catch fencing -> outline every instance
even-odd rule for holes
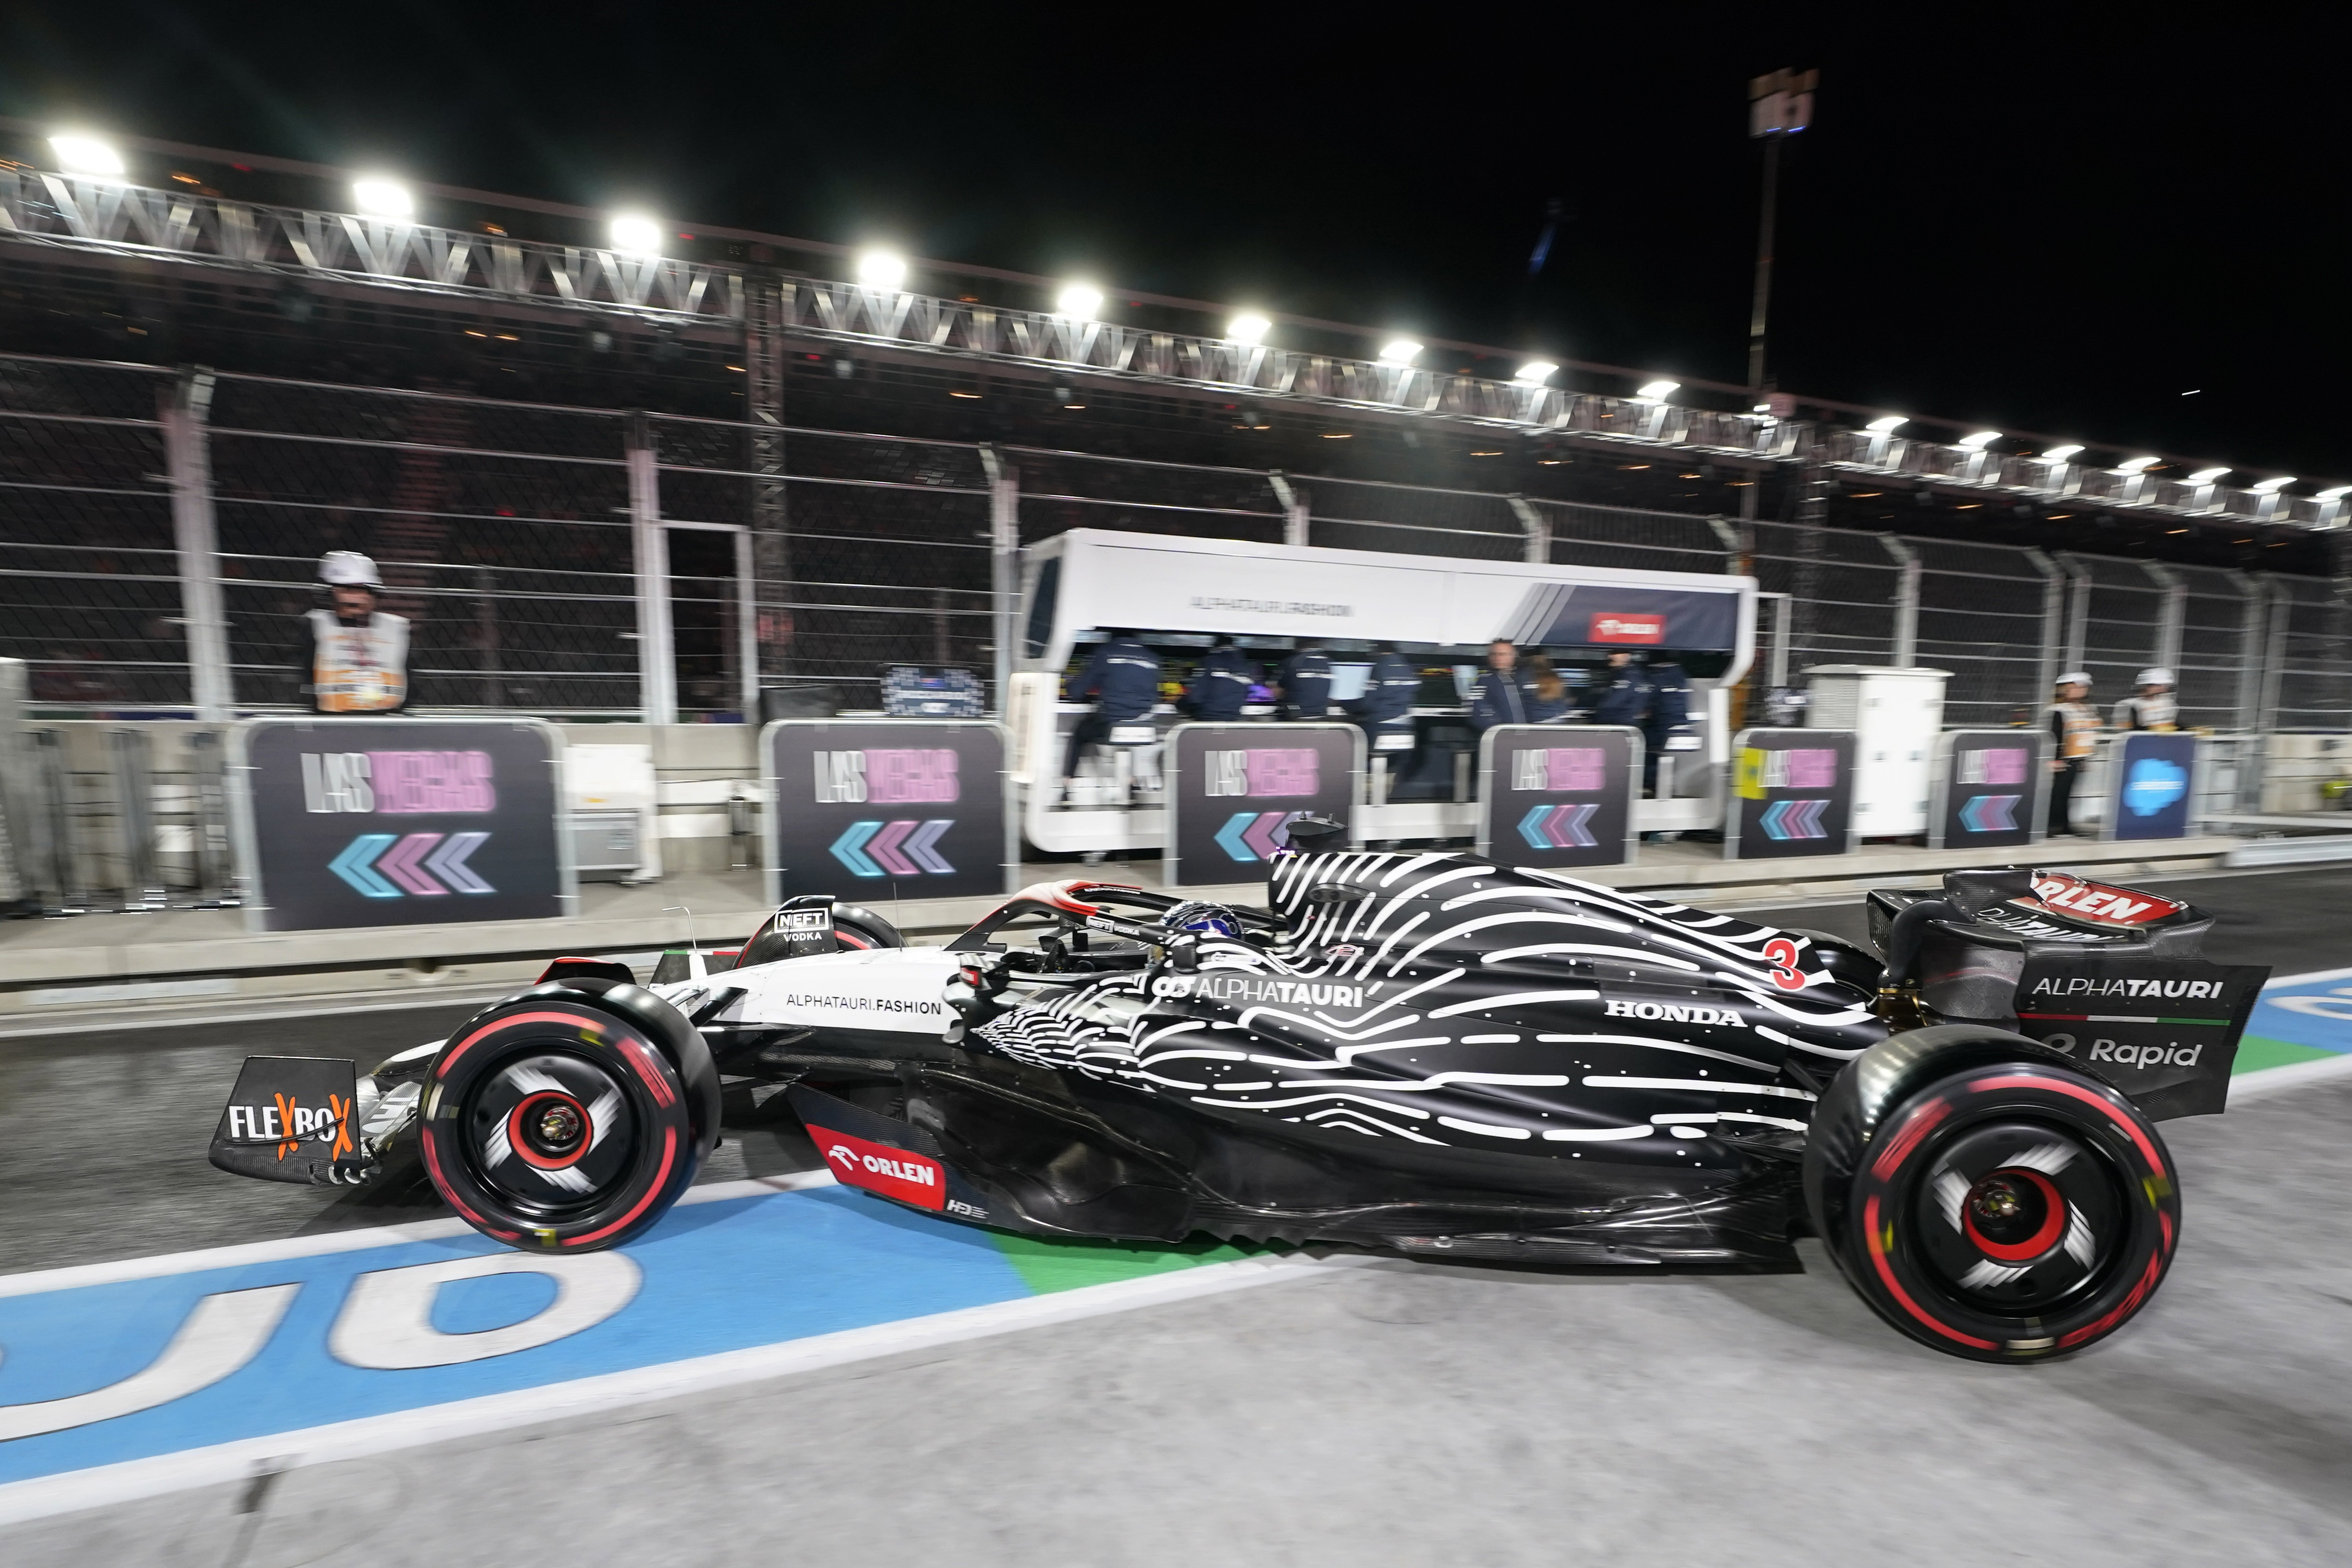
[[[1486,559],[1710,572],[1750,570],[1770,601],[1765,667],[1912,664],[1951,670],[1947,722],[2004,725],[2033,712],[2061,669],[2088,668],[2102,703],[2123,695],[2140,667],[2174,666],[2186,722],[2226,729],[2352,728],[2352,613],[2333,582],[2004,547],[1070,452],[793,428],[763,433],[744,423],[507,402],[470,395],[0,356],[0,653],[25,659],[37,709],[121,715],[283,711],[298,706],[302,617],[320,603],[314,566],[325,549],[360,549],[381,563],[389,609],[412,620],[415,701],[435,709],[630,719],[746,716],[761,684],[822,682],[851,706],[872,706],[882,665],[908,662],[992,669],[1016,548],[1079,526]]]

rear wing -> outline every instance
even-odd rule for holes
[[[1957,906],[1926,923],[1916,959],[1920,1000],[1950,1022],[1979,1022],[2015,1031],[2060,1051],[2129,1098],[2154,1120],[2223,1112],[2237,1049],[2270,967],[2212,963],[2200,950],[2212,917],[2190,905],[2153,893],[2100,883],[2063,872],[1959,873],[1948,876],[1945,897]],[[1912,890],[1878,890],[1868,895],[1872,935],[1884,952],[1895,938],[1895,916],[1937,895]]]

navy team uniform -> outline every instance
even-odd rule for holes
[[[1239,721],[1252,688],[1260,676],[1259,665],[1234,647],[1213,647],[1202,660],[1182,706],[1183,711],[1195,719],[1212,722]]]
[[[1594,725],[1642,727],[1652,710],[1654,691],[1648,670],[1632,663],[1604,670],[1601,675],[1601,685],[1591,706],[1589,722]]]
[[[1075,699],[1095,698],[1095,712],[1082,717],[1073,730],[1066,748],[1063,778],[1073,779],[1084,746],[1108,738],[1112,727],[1148,718],[1157,702],[1160,666],[1158,655],[1134,637],[1121,636],[1101,644],[1070,689]]]
[[[1644,673],[1652,690],[1648,710],[1641,724],[1644,738],[1644,790],[1654,792],[1659,757],[1664,753],[1667,736],[1688,719],[1688,687],[1685,674],[1677,664],[1651,664]]]
[[[1420,672],[1397,653],[1389,650],[1379,654],[1369,674],[1364,694],[1346,706],[1372,740],[1385,733],[1410,733],[1412,729],[1410,712],[1420,691]]]
[[[1531,722],[1529,695],[1522,685],[1518,668],[1507,672],[1489,667],[1483,671],[1473,694],[1470,716],[1472,727],[1480,733],[1501,725],[1518,725]]]
[[[1328,716],[1331,668],[1328,656],[1318,648],[1297,651],[1281,667],[1276,678],[1281,689],[1279,716],[1285,720],[1320,720]]]

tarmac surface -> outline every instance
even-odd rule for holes
[[[12,1563],[707,1563],[758,1552],[987,1564],[1686,1562],[1702,1553],[1756,1563],[2322,1563],[2352,1561],[2352,1212],[2337,1197],[2352,1176],[2352,1079],[2334,1078],[2163,1128],[2183,1172],[2186,1239],[2165,1291],[2130,1330],[2085,1354],[2029,1369],[1976,1366],[1924,1351],[1879,1324],[1810,1240],[1799,1275],[1546,1274],[1387,1260],[835,1365],[214,1484],[0,1529],[0,1558]],[[439,1036],[471,1005],[0,1040],[0,1267],[11,1274],[427,1220],[444,1213],[429,1192],[346,1194],[236,1180],[210,1169],[202,1151],[241,1057],[268,1051],[374,1057]],[[2352,967],[2352,873],[2332,869],[2157,883],[2220,915],[2207,955],[2294,974]],[[798,1133],[730,1130],[704,1183],[807,1170],[818,1163]],[[1862,936],[1857,898],[1747,915]],[[0,1361],[0,1408],[21,1396]]]

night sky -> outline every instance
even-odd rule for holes
[[[1974,7],[1935,32],[1876,8],[1804,7],[1805,23],[1748,21],[1729,6],[1637,7],[1638,24],[1594,22],[1595,6],[1286,9],[642,5],[75,6],[22,0],[0,22],[0,112],[590,204],[642,204],[681,224],[725,225],[989,265],[1729,382],[1743,381],[1760,155],[1745,133],[1747,78],[1782,66],[1822,71],[1817,119],[1786,163],[1773,377],[1800,393],[2237,465],[2236,484],[2280,472],[2351,479],[2333,378],[2352,346],[2338,212],[2347,174],[2343,84],[2311,10],[2268,13],[2261,30],[2176,28],[2150,11],[2053,21],[2053,8]],[[1540,276],[1528,261],[1553,200],[1564,214]]]

